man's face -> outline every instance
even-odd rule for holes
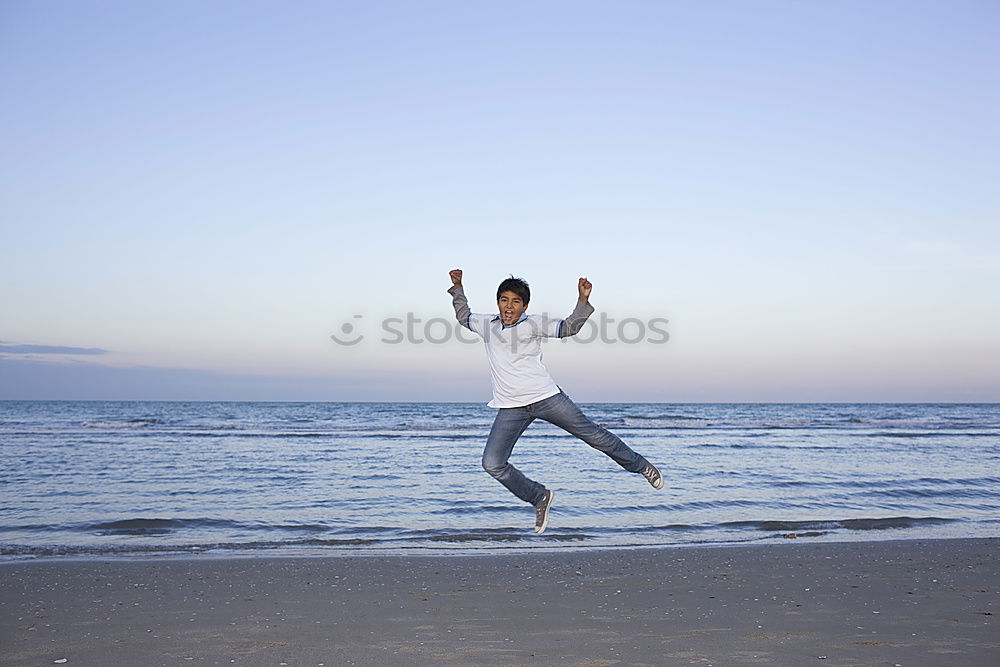
[[[498,301],[499,314],[503,325],[511,325],[518,321],[521,316],[526,310],[527,306],[524,302],[522,298],[512,291],[505,291],[500,294]]]

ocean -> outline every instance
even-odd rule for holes
[[[533,534],[533,511],[481,470],[480,457],[495,411],[477,403],[359,403],[0,401],[0,560],[67,557],[146,557],[163,554],[437,554],[798,541],[839,541],[1000,536],[1000,404],[580,404],[583,410],[661,468],[667,485],[657,492],[640,476],[624,472],[607,457],[551,425],[536,420],[517,443],[511,462],[556,493],[547,533]]]

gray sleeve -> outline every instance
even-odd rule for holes
[[[562,321],[559,330],[558,337],[562,338],[572,336],[578,333],[586,321],[595,309],[588,303],[578,301],[573,312]]]
[[[457,321],[463,326],[471,330],[470,322],[471,310],[468,304],[463,288],[459,286],[453,286],[447,290],[453,297],[452,301]]]

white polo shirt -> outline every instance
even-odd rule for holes
[[[483,338],[491,371],[493,398],[487,405],[494,408],[521,407],[558,394],[560,390],[542,363],[541,345],[544,338],[556,338],[560,336],[563,320],[544,316],[523,314],[516,324],[508,326],[503,325],[499,316],[495,314],[473,314],[468,315],[468,327]]]

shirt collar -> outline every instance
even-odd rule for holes
[[[525,311],[514,324],[508,325],[503,324],[499,315],[495,315],[492,321],[490,322],[501,321],[501,325],[502,329],[513,327],[519,324],[527,319],[528,315]]]

